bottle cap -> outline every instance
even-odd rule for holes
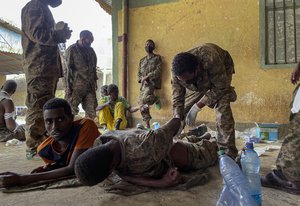
[[[246,149],[254,149],[253,142],[247,142],[245,146]]]
[[[220,156],[225,154],[225,150],[221,149],[218,151],[218,155]]]

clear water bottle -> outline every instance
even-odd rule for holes
[[[242,154],[241,159],[241,163],[243,172],[249,183],[249,187],[250,193],[259,206],[261,205],[261,184],[259,172],[260,168],[260,160],[258,155],[254,150],[253,143],[251,142],[247,142],[245,146],[245,150]]]
[[[251,197],[249,189],[249,184],[243,173],[233,159],[232,159],[225,154],[223,150],[221,150],[220,152],[219,150],[220,159],[219,164],[220,172],[224,179],[225,183],[225,184],[219,199],[216,205],[219,206],[257,206],[257,205],[253,198]]]
[[[156,129],[160,128],[160,124],[158,122],[154,122],[152,125],[154,130],[158,130]]]

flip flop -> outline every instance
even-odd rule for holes
[[[291,194],[295,194],[300,195],[300,181],[290,181],[283,179],[284,177],[282,173],[281,175],[281,172],[277,170],[274,170],[270,173],[269,173],[263,177],[261,177],[261,183],[263,187],[273,188],[287,192]]]

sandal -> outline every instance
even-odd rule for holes
[[[263,177],[261,177],[261,183],[263,187],[273,188],[287,192],[291,194],[295,194],[300,195],[300,181],[288,181],[284,176],[281,171],[277,170],[274,170],[270,173],[269,173]]]

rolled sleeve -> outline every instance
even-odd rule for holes
[[[179,115],[182,118],[184,115],[184,108],[185,100],[186,88],[184,87],[179,83],[177,78],[176,78],[173,74],[171,83],[172,85],[172,97],[173,113],[174,117],[175,115]]]

